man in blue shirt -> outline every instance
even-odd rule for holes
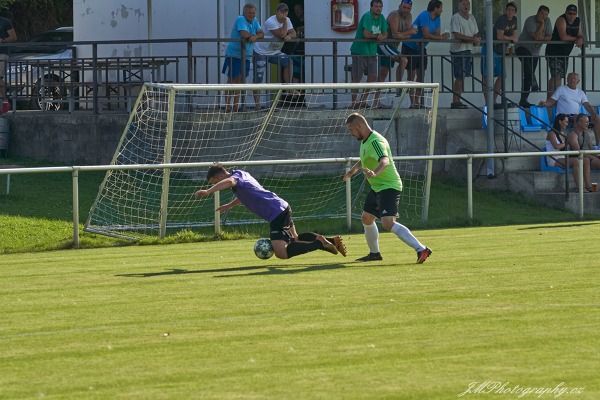
[[[228,78],[228,83],[238,84],[243,83],[244,79],[248,77],[250,68],[250,62],[252,58],[253,50],[253,43],[265,36],[256,17],[256,6],[251,3],[247,3],[243,9],[243,15],[237,17],[231,32],[231,39],[241,39],[229,42],[226,52],[226,57],[223,66],[222,71]],[[230,95],[226,96],[226,111],[238,111],[239,107],[239,103],[241,92],[235,91]],[[244,43],[245,57],[245,62],[242,64],[242,43]],[[233,103],[230,107],[231,101]]]
[[[440,16],[443,11],[443,3],[439,0],[430,0],[426,11],[421,12],[413,22],[413,28],[418,28],[417,32],[411,36],[411,39],[423,39],[423,42],[403,42],[401,53],[408,58],[408,63],[407,68],[409,81],[424,82],[424,73],[427,68],[427,53],[426,48],[428,41],[435,40],[447,40],[450,35],[448,32],[440,34],[441,25],[440,20]],[[422,108],[420,97],[421,90],[416,90],[411,93],[411,108]]]
[[[336,236],[329,238],[309,232],[297,234],[292,217],[292,212],[289,204],[274,193],[265,189],[247,172],[240,170],[234,170],[230,172],[218,163],[210,167],[207,174],[207,180],[213,185],[210,189],[196,191],[195,196],[204,197],[221,190],[232,188],[235,197],[232,201],[217,208],[217,211],[224,212],[240,204],[244,205],[252,212],[270,223],[270,236],[275,256],[281,259],[287,259],[302,254],[318,250],[324,250],[333,254],[341,253],[345,258],[346,254],[346,248],[340,236]]]

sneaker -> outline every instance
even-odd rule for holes
[[[335,245],[328,241],[324,236],[318,234],[317,239],[317,240],[321,241],[323,245],[323,250],[324,250],[333,254],[336,255],[338,254],[338,250]]]
[[[534,105],[525,100],[521,100],[520,102],[519,100],[519,106],[523,108],[529,108],[533,106]]]
[[[417,251],[417,264],[421,264],[424,263],[427,258],[432,254],[432,250],[427,247],[425,249],[421,251]]]
[[[368,255],[360,258],[356,259],[356,261],[363,262],[376,261],[380,261],[383,259],[380,253],[371,253],[371,251]]]
[[[336,248],[342,256],[346,257],[347,253],[347,250],[345,244],[344,244],[342,239],[341,236],[336,236],[332,239],[334,239],[334,244]]]

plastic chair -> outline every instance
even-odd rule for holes
[[[539,119],[535,119],[535,123],[540,124],[542,129],[546,130],[550,130],[553,125],[550,121],[548,113],[546,107],[532,106],[530,109],[530,113]]]
[[[580,107],[580,113],[584,114],[589,116],[590,114],[585,108],[582,103],[582,105]]]
[[[521,131],[526,132],[539,132],[542,128],[541,124],[537,120],[530,118],[531,122],[527,122],[527,116],[524,110],[525,109],[520,108],[519,111],[520,119]]]
[[[566,172],[572,173],[572,168],[569,168],[568,171],[560,167],[556,166],[552,167],[548,166],[546,156],[542,156],[541,158],[540,156],[540,170],[543,172],[553,172],[561,174],[563,174],[568,173]],[[546,150],[544,147],[542,150],[544,153]]]

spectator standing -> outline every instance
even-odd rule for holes
[[[495,22],[493,29],[493,40],[510,41],[517,44],[518,38],[518,23],[516,15],[517,11],[517,6],[515,2],[511,1],[505,6],[505,13],[500,16]],[[498,43],[492,45],[493,57],[493,77],[496,77],[493,87],[493,103],[494,108],[500,108],[502,104],[496,104],[496,100],[502,89],[502,82],[506,74],[503,67],[503,56],[505,45],[504,43]],[[486,56],[488,44],[482,46],[481,68],[483,77],[482,82],[484,98],[487,105],[487,96],[488,82]]]
[[[8,58],[8,49],[2,46],[0,53],[0,92],[2,107],[2,112],[8,111],[8,107],[4,108],[4,103],[8,104],[5,85],[4,79],[5,75],[6,66],[6,62]],[[17,41],[17,36],[14,28],[10,20],[2,17],[0,17],[0,39],[1,43],[9,43]]]
[[[419,82],[424,82],[424,72],[427,68],[427,54],[426,47],[431,40],[446,40],[450,37],[449,33],[440,34],[441,27],[440,16],[443,11],[443,3],[439,0],[430,0],[428,4],[427,9],[419,14],[413,23],[413,28],[417,28],[417,32],[410,37],[414,40],[421,39],[425,41],[419,42],[403,42],[401,53],[408,58],[407,68],[409,72],[408,79]],[[421,108],[420,90],[415,90],[411,95],[411,108]]]
[[[393,39],[395,42],[383,44],[378,47],[378,53],[381,57],[380,60],[379,81],[386,81],[390,69],[394,67],[394,63],[398,61],[399,65],[396,71],[396,81],[402,81],[408,61],[407,57],[401,56],[399,48],[402,41],[409,39],[412,35],[416,33],[417,29],[412,27],[412,0],[402,0],[398,9],[390,12],[387,18],[388,27],[388,39]]]
[[[266,72],[266,64],[268,63],[277,65],[283,68],[283,81],[286,83],[292,83],[293,65],[290,57],[281,51],[285,43],[296,38],[296,32],[288,15],[289,11],[288,5],[284,3],[279,3],[276,8],[276,14],[268,18],[264,23],[262,29],[265,41],[262,41],[256,44],[254,50],[255,83],[262,83]],[[254,97],[257,110],[261,109],[259,94],[256,91]]]
[[[549,16],[549,9],[546,5],[541,5],[536,14],[527,18],[524,23],[523,30],[519,37],[519,44],[515,47],[515,52],[521,62],[523,75],[522,88],[519,104],[521,107],[528,108],[533,105],[527,101],[531,90],[538,91],[539,87],[535,74],[539,61],[539,55],[542,44],[549,41],[552,36],[552,24]],[[523,43],[523,42],[535,41],[537,43]]]
[[[453,99],[451,104],[451,108],[456,109],[465,109],[468,107],[460,101],[464,88],[464,77],[472,75],[472,50],[474,45],[480,46],[480,38],[477,23],[474,17],[470,12],[470,8],[471,4],[469,0],[460,0],[458,7],[458,12],[451,17],[451,32],[452,38],[456,40],[450,44],[450,53],[452,57],[452,64],[454,81],[453,86]]]
[[[284,52],[292,56],[293,68],[293,76],[292,80],[294,83],[305,82],[305,41],[298,41],[296,42],[287,42],[284,47]],[[305,39],[304,12],[304,6],[299,3],[294,5],[294,14],[291,18],[292,23],[296,32],[297,39]]]
[[[250,68],[250,62],[252,57],[253,45],[256,41],[263,37],[263,33],[260,29],[260,25],[256,17],[256,6],[250,2],[243,6],[243,15],[238,16],[231,31],[231,38],[237,40],[229,42],[226,51],[226,57],[223,66],[222,71],[228,78],[227,82],[234,84],[243,83],[244,79],[248,77]],[[241,92],[235,91],[230,95],[226,95],[226,111],[238,111]],[[242,59],[242,44],[244,45],[245,53],[245,59],[243,63]]]
[[[377,42],[387,38],[388,30],[388,25],[386,19],[381,16],[383,8],[383,4],[382,0],[372,0],[370,3],[370,11],[366,12],[360,19],[356,32],[355,39],[369,39],[369,41],[357,41],[353,42],[350,49],[352,58],[352,83],[360,83],[364,74],[368,74],[367,82],[376,82],[378,78]],[[366,107],[368,94],[367,92],[362,92],[359,100],[357,90],[352,90],[352,108],[356,108]]]
[[[580,81],[578,73],[572,72],[567,75],[567,84],[561,86],[555,90],[551,97],[546,100],[539,103],[540,106],[549,107],[556,105],[556,113],[569,115],[572,121],[575,116],[580,113],[582,107],[589,113],[595,136],[596,144],[600,144],[600,118],[592,105],[590,104],[585,92],[577,87]]]
[[[571,4],[566,7],[566,11],[556,19],[551,38],[551,42],[560,41],[565,41],[570,43],[549,43],[546,47],[546,53],[547,61],[551,76],[548,82],[548,89],[547,97],[551,97],[553,92],[562,84],[562,80],[566,75],[568,68],[568,59],[574,47],[582,48],[584,41],[582,27],[580,19],[577,15],[577,5]]]

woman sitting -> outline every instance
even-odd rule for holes
[[[569,116],[566,114],[557,114],[555,118],[553,126],[551,130],[549,130],[545,141],[545,148],[546,152],[566,150],[568,144],[563,139],[567,137],[567,127],[569,123]],[[583,162],[584,192],[588,192],[591,191],[590,165],[590,159],[584,158]],[[547,156],[547,165],[551,167],[557,166],[566,170],[567,169],[565,156]],[[579,186],[579,175],[578,171],[579,165],[577,156],[568,157],[568,166],[572,169],[573,177],[578,188]]]

